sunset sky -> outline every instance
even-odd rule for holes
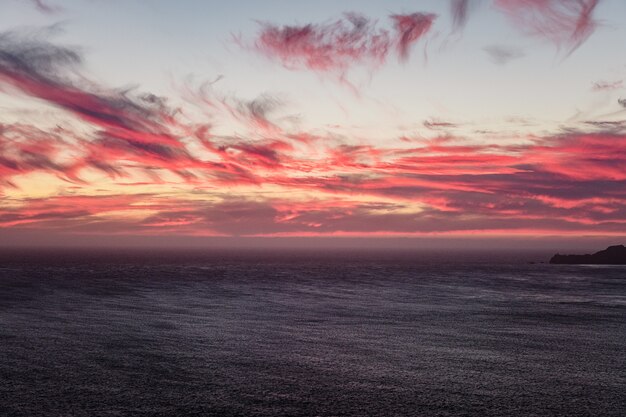
[[[368,238],[475,239],[598,238],[622,244],[626,233],[626,4],[623,0],[279,1],[0,0],[0,245],[70,242],[191,241],[211,237]]]

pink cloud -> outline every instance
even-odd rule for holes
[[[328,71],[338,71],[343,72],[356,63],[366,63],[374,66],[382,64],[386,58],[390,47],[390,36],[387,30],[376,28],[376,23],[363,16],[352,13],[346,13],[343,19],[324,24],[309,24],[301,26],[278,26],[268,23],[264,23],[255,44],[257,50],[269,57],[278,59],[286,67],[292,69],[310,69],[323,72]]]
[[[4,179],[30,172],[48,172],[65,179],[74,179],[80,191],[80,168],[88,166],[111,170],[114,176],[132,168],[167,169],[179,174],[182,180],[210,187],[230,186],[232,197],[213,203],[145,194],[111,197],[58,196],[47,200],[25,200],[21,207],[2,210],[1,222],[6,227],[50,227],[84,232],[125,230],[140,233],[172,232],[185,234],[252,235],[327,233],[447,233],[471,230],[510,230],[513,223],[518,227],[568,231],[583,230],[615,233],[623,230],[626,211],[626,135],[617,132],[573,133],[537,138],[525,145],[463,144],[460,138],[448,137],[411,141],[412,147],[345,145],[308,137],[302,142],[286,137],[251,141],[206,137],[204,143],[217,159],[207,162],[184,154],[167,156],[126,148],[125,142],[82,140],[40,131],[29,126],[4,126],[0,138],[0,174]],[[252,201],[237,192],[237,187],[251,184],[277,186],[296,192],[316,193],[320,199],[313,201],[270,197]],[[131,213],[137,209],[157,212],[144,220],[109,220],[102,214],[111,211]],[[295,143],[316,147],[316,158],[298,153]],[[59,156],[72,151],[76,156],[64,164]],[[358,202],[358,196],[367,196],[369,203]],[[406,207],[421,207],[407,214]]]
[[[387,29],[379,28],[376,21],[355,13],[346,13],[343,19],[323,24],[310,24],[298,26],[279,26],[268,23],[263,23],[259,34],[254,43],[254,49],[266,56],[279,62],[285,67],[292,70],[300,70],[304,69],[333,74],[340,80],[347,83],[346,72],[355,65],[362,65],[374,70],[384,63],[395,46],[401,61],[407,61],[412,46],[427,34],[437,16],[429,13],[397,14],[390,16],[393,26],[393,32]]]
[[[565,200],[540,196],[531,199],[513,195],[508,196],[463,194],[463,202],[450,193],[446,197],[428,196],[430,200],[439,200],[437,204],[418,211],[406,211],[406,203],[366,203],[339,198],[296,202],[288,200],[250,200],[243,198],[226,198],[214,202],[158,198],[150,195],[86,197],[61,196],[48,200],[26,200],[20,209],[0,210],[0,223],[3,227],[54,230],[64,233],[144,234],[173,233],[180,235],[235,236],[380,235],[445,233],[524,233],[543,234],[596,233],[617,234],[626,232],[626,222],[623,217],[626,207],[623,200],[583,200],[574,205]],[[106,212],[121,210],[151,210],[157,212],[141,220],[105,217]],[[136,201],[142,205],[133,206]]]
[[[11,177],[38,171],[48,172],[65,180],[78,180],[73,171],[74,163],[60,162],[60,154],[72,146],[67,142],[64,132],[60,130],[56,132],[47,132],[28,125],[6,124],[0,125],[0,184],[12,185]]]
[[[402,61],[406,61],[408,59],[412,45],[421,39],[431,28],[436,17],[436,14],[426,13],[415,13],[411,14],[395,15],[390,16],[393,21],[396,32],[396,42],[399,56]]]
[[[80,75],[80,56],[73,51],[36,39],[25,40],[6,35],[0,38],[0,86],[9,93],[16,91],[64,110],[69,118],[79,120],[91,128],[87,133],[60,126],[49,131],[24,124],[0,125],[0,187],[11,186],[16,177],[43,171],[75,184],[72,192],[80,193],[85,182],[83,170],[94,169],[107,173],[113,183],[121,178],[136,182],[126,185],[129,195],[94,197],[64,194],[45,199],[25,199],[0,206],[0,226],[7,228],[35,228],[61,230],[65,233],[114,233],[208,235],[303,235],[461,233],[493,231],[592,232],[605,234],[626,232],[626,136],[622,123],[597,122],[589,132],[570,129],[561,134],[527,138],[523,143],[479,142],[449,135],[430,139],[390,140],[380,145],[326,135],[286,130],[274,116],[280,102],[269,95],[249,101],[202,92],[191,94],[188,100],[214,119],[229,116],[244,126],[245,134],[216,135],[210,122],[191,123],[159,97],[99,87]],[[161,171],[177,174],[181,192],[175,197],[137,191],[147,184],[162,184]],[[428,30],[410,23],[400,37],[407,50]],[[454,128],[453,122],[427,121],[424,125],[431,129]],[[196,198],[205,191],[208,199]],[[249,191],[254,184],[259,194]]]
[[[150,94],[142,94],[132,97],[129,92],[99,87],[92,83],[87,84],[86,77],[75,75],[82,62],[80,55],[73,49],[55,45],[42,39],[44,34],[33,36],[18,33],[8,32],[0,35],[0,49],[3,53],[0,57],[0,83],[60,108],[100,129],[99,136],[116,138],[144,150],[146,146],[151,146],[152,153],[168,153],[167,149],[184,147],[172,132],[175,110],[167,108],[165,100]]]
[[[523,31],[528,34],[546,39],[561,47],[565,47],[568,54],[574,51],[593,33],[597,26],[597,22],[593,18],[593,13],[600,0],[494,0],[497,8],[507,15],[510,20]]]

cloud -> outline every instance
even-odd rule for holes
[[[31,3],[41,12],[47,14],[53,14],[62,10],[63,9],[56,5],[53,5],[44,0],[30,0]]]
[[[148,144],[165,147],[181,147],[180,142],[170,134],[167,123],[172,120],[172,111],[165,106],[164,101],[150,94],[145,94],[131,97],[129,90],[106,90],[91,84],[90,88],[79,85],[75,74],[83,60],[78,51],[67,47],[58,46],[42,39],[43,33],[28,36],[12,32],[0,34],[0,83],[11,86],[25,94],[40,99],[74,114],[81,119],[100,128],[103,136],[115,137],[133,144]]]
[[[396,33],[396,41],[399,57],[403,62],[408,59],[412,45],[421,39],[431,28],[433,23],[437,16],[431,13],[413,13],[411,14],[397,14],[389,16],[393,20]]]
[[[483,232],[522,233],[622,233],[626,231],[626,160],[623,152],[626,147],[626,136],[601,132],[572,134],[539,138],[527,145],[464,145],[451,138],[426,141],[413,148],[392,148],[342,145],[329,149],[315,161],[309,161],[310,170],[305,175],[293,153],[285,162],[272,150],[274,143],[262,148],[234,145],[222,151],[235,150],[242,166],[257,166],[261,169],[281,162],[281,171],[268,170],[261,183],[294,191],[293,199],[288,194],[252,198],[232,187],[228,196],[209,192],[206,198],[193,199],[145,194],[100,197],[66,196],[21,201],[21,206],[0,209],[0,223],[5,227],[50,228],[72,233],[130,233],[141,234],[170,233],[194,235],[321,235],[386,233],[390,234]],[[314,200],[298,197],[316,191]],[[139,218],[131,213],[151,212]],[[111,212],[127,214],[111,218]],[[33,169],[51,169],[45,165]]]
[[[283,102],[270,94],[247,100],[217,94],[209,88],[185,88],[187,103],[208,118],[196,122],[186,116],[189,112],[171,108],[166,99],[132,90],[111,89],[89,81],[82,71],[82,56],[76,49],[55,45],[36,34],[0,34],[0,85],[6,93],[20,93],[60,109],[69,119],[80,121],[80,129],[62,122],[50,129],[24,124],[0,124],[0,186],[7,189],[33,173],[46,173],[74,185],[73,192],[86,193],[103,184],[101,178],[90,183],[83,171],[96,170],[110,176],[104,185],[127,188],[129,195],[56,195],[46,199],[1,199],[0,223],[3,227],[52,229],[69,233],[112,233],[214,235],[270,235],[446,233],[626,233],[626,135],[620,121],[594,120],[553,135],[523,137],[519,142],[457,136],[444,132],[458,126],[449,121],[427,120],[422,124],[432,131],[446,133],[431,139],[418,138],[372,143],[360,138],[285,129],[277,116]],[[397,34],[407,51],[424,34],[424,26],[410,26]],[[228,118],[238,123],[232,134],[217,133],[214,125]],[[166,176],[175,185],[155,191]]]
[[[25,94],[40,99],[65,110],[102,129],[102,133],[122,137],[129,142],[140,143],[158,143],[165,146],[179,147],[180,143],[168,133],[166,123],[171,121],[173,111],[167,108],[164,100],[150,94],[142,94],[132,98],[129,90],[104,89],[83,81],[87,86],[79,85],[77,72],[83,61],[79,51],[66,47],[55,45],[43,39],[44,32],[33,35],[6,32],[0,35],[0,82],[11,86]]]
[[[0,227],[9,227],[16,226],[27,227],[31,226],[44,227],[58,227],[63,228],[68,226],[97,220],[97,216],[110,212],[123,211],[129,213],[133,210],[141,210],[142,206],[134,207],[133,204],[146,199],[147,195],[114,195],[92,196],[76,196],[63,195],[46,198],[37,198],[23,199],[18,204],[11,207],[0,208]]]
[[[90,185],[80,178],[80,171],[87,167],[118,177],[135,178],[134,169],[150,173],[167,170],[179,176],[181,184],[217,190],[229,186],[229,197],[209,192],[206,200],[150,194],[130,195],[128,199],[61,197],[44,200],[24,200],[19,208],[11,205],[0,210],[4,227],[49,227],[77,233],[156,233],[250,235],[366,233],[437,233],[526,230],[557,232],[596,231],[615,233],[623,231],[626,200],[626,137],[621,123],[614,121],[589,121],[590,131],[567,130],[563,134],[531,138],[522,143],[472,142],[463,137],[447,136],[383,145],[345,143],[339,138],[258,128],[258,138],[212,135],[209,126],[189,126],[185,142],[193,138],[212,156],[201,158],[187,148],[114,136],[112,127],[97,121],[92,122],[97,132],[86,137],[61,127],[48,131],[28,125],[5,124],[0,127],[0,177],[8,185],[14,177],[45,171],[79,187]],[[228,115],[232,111],[251,128],[275,109],[278,103],[263,97],[252,101],[218,100],[214,108]],[[282,190],[279,196],[250,197],[250,185],[263,189]],[[425,120],[424,125],[434,130],[455,127],[452,122]],[[164,106],[159,99],[147,97],[148,108]],[[126,128],[125,112],[114,122]],[[318,196],[314,203],[302,196]],[[110,212],[118,212],[117,219],[111,219]],[[69,112],[80,119],[82,112]],[[149,184],[160,184],[155,176]],[[151,214],[136,218],[144,210]]]
[[[282,130],[275,121],[271,120],[270,116],[283,106],[283,102],[275,96],[268,94],[261,95],[251,100],[244,100],[231,96],[229,97],[213,95],[206,96],[214,102],[215,110],[221,110],[226,112],[238,122],[243,124],[252,132],[259,132],[264,135],[271,135],[276,134]]]
[[[482,48],[489,56],[492,61],[498,65],[502,65],[506,64],[512,60],[521,58],[525,56],[525,53],[520,48],[508,46],[498,45],[493,45]]]
[[[18,207],[0,209],[0,225],[5,228],[20,228],[58,231],[62,233],[139,234],[171,234],[195,236],[274,236],[349,235],[459,233],[524,233],[528,234],[611,233],[617,234],[626,232],[624,193],[610,197],[578,197],[521,193],[474,193],[455,190],[431,192],[422,190],[420,197],[423,202],[420,206],[413,205],[409,199],[392,202],[366,202],[339,195],[322,199],[295,200],[279,198],[253,200],[245,197],[221,196],[203,200],[190,200],[152,195],[59,196],[49,199],[27,199]],[[150,212],[142,217],[123,217],[110,215],[121,211]]]
[[[261,23],[261,29],[254,43],[253,48],[269,58],[279,61],[285,68],[293,70],[310,70],[322,73],[332,74],[345,81],[346,72],[355,65],[365,66],[374,71],[385,62],[393,48],[397,50],[399,59],[404,62],[409,58],[411,47],[430,30],[437,15],[424,13],[400,14],[390,15],[394,30],[379,28],[376,21],[355,13],[346,13],[343,18],[329,23],[294,26],[279,26],[269,23]]]
[[[595,91],[610,91],[619,89],[623,87],[623,83],[622,79],[621,80],[611,82],[603,81],[594,82],[592,86],[592,90]]]
[[[277,59],[286,67],[290,69],[309,69],[322,72],[329,71],[338,71],[343,72],[356,63],[374,65],[380,65],[386,58],[390,45],[390,36],[387,30],[377,28],[376,23],[363,16],[352,13],[346,13],[343,18],[330,23],[322,24],[310,24],[299,26],[278,26],[268,23],[262,23],[260,32],[255,42],[255,49],[269,57]]]
[[[452,22],[453,30],[458,30],[463,28],[466,24],[468,19],[470,6],[474,1],[470,0],[450,0],[450,5],[452,18]]]
[[[146,167],[170,170],[185,178],[193,178],[188,169],[206,166],[190,154],[181,139],[174,131],[179,127],[175,117],[177,111],[168,107],[165,99],[149,94],[138,94],[130,90],[108,89],[91,82],[80,72],[82,61],[80,53],[74,49],[56,45],[44,39],[45,32],[33,33],[6,32],[0,35],[0,84],[40,100],[65,111],[93,127],[93,133],[82,135],[77,146],[86,155],[81,161],[83,167],[89,166],[113,174],[120,174],[124,170],[118,167],[122,161],[138,162]],[[75,172],[81,167],[74,167]]]
[[[430,120],[425,120],[423,123],[424,127],[425,127],[432,130],[440,130],[450,128],[454,128],[458,126],[456,123],[453,123],[448,121],[444,121],[432,119]]]
[[[66,139],[65,135],[60,130],[49,132],[25,124],[0,124],[0,184],[13,185],[11,181],[12,177],[38,171],[48,172],[64,180],[77,180],[74,171],[74,162],[61,162],[60,157],[64,151],[72,146]]]
[[[346,13],[343,18],[328,23],[282,26],[266,22],[260,23],[261,29],[250,47],[239,36],[235,40],[244,47],[253,49],[271,59],[279,62],[286,68],[292,70],[310,70],[323,74],[330,74],[353,89],[357,90],[347,79],[347,71],[356,66],[364,66],[372,72],[385,63],[392,50],[396,50],[399,61],[407,61],[413,46],[430,32],[437,18],[436,14],[415,12],[407,14],[393,14],[389,16],[393,28],[380,28],[377,21],[355,13]],[[493,0],[494,6],[508,17],[510,21],[527,34],[547,39],[570,54],[589,38],[599,24],[593,19],[593,13],[600,0]],[[459,30],[466,24],[470,9],[477,4],[476,0],[450,0],[453,31]],[[495,63],[503,64],[521,57],[525,54],[518,48],[495,45],[484,48]]]
[[[597,23],[593,18],[593,13],[600,0],[494,0],[495,6],[504,13],[517,26],[527,34],[543,38],[552,42],[558,47],[564,47],[568,55],[578,48],[596,29]]]
[[[281,120],[293,120],[297,117],[291,116],[275,118],[277,111],[285,109],[285,102],[278,96],[266,93],[247,100],[231,95],[219,94],[213,87],[214,82],[195,85],[189,78],[183,85],[178,87],[187,103],[192,105],[201,111],[205,117],[212,119],[218,114],[222,117],[227,116],[247,130],[249,134],[275,135],[283,131],[279,124]]]
[[[618,104],[624,108],[626,108],[626,100],[625,98],[621,98],[619,99],[618,100]]]

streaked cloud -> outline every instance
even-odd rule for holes
[[[354,64],[380,65],[387,57],[391,43],[391,37],[388,30],[378,28],[376,22],[366,17],[352,13],[346,13],[342,19],[333,22],[321,24],[310,24],[299,26],[279,26],[269,23],[262,23],[260,32],[255,42],[256,49],[267,56],[278,60],[286,67],[290,69],[309,69],[317,71],[345,71]]]
[[[450,0],[450,6],[452,21],[453,30],[458,30],[463,28],[466,24],[470,13],[470,9],[477,0]]]
[[[594,10],[601,0],[494,0],[495,6],[504,13],[518,27],[525,33],[553,42],[558,48],[564,48],[566,54],[570,54],[592,35],[598,24],[593,17]]]
[[[62,11],[62,8],[56,4],[51,3],[46,0],[30,0],[30,1],[36,9],[43,13],[48,14],[53,14]]]
[[[620,89],[623,87],[623,83],[622,79],[617,81],[610,82],[604,81],[598,81],[593,83],[592,88],[593,91],[610,91]]]
[[[396,31],[395,42],[397,46],[399,58],[405,62],[409,57],[412,46],[418,41],[425,36],[431,28],[437,16],[431,13],[413,13],[411,14],[396,14],[389,17],[394,21],[394,26]]]
[[[254,49],[271,59],[277,60],[285,67],[292,70],[306,69],[322,73],[330,73],[345,81],[348,69],[354,66],[365,66],[372,71],[384,64],[391,52],[395,49],[400,60],[405,61],[409,58],[412,46],[428,33],[436,18],[436,14],[428,13],[394,14],[388,17],[393,28],[382,28],[377,21],[356,13],[346,13],[342,19],[326,23],[293,26],[287,25],[281,26],[266,22],[261,24],[261,29],[253,45]]]

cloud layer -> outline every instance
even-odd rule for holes
[[[0,224],[2,228],[48,230],[72,234],[217,235],[258,236],[476,234],[568,235],[577,234],[626,235],[626,125],[620,120],[590,120],[549,133],[502,138],[487,134],[474,136],[455,135],[458,123],[433,119],[422,123],[431,136],[390,137],[378,142],[338,134],[330,130],[303,131],[281,119],[282,101],[269,93],[249,100],[215,92],[213,86],[178,85],[186,108],[173,108],[165,98],[133,89],[116,89],[96,83],[85,74],[80,50],[51,43],[47,33],[6,32],[0,35],[0,90],[7,94],[29,98],[62,114],[54,128],[23,122],[0,123]],[[354,65],[380,66],[392,53],[402,61],[431,30],[436,16],[425,12],[390,16],[390,27],[380,29],[377,22],[354,14],[327,24],[296,26],[263,25],[254,48],[290,67],[343,75]],[[543,33],[571,49],[581,44],[595,25],[590,16],[597,2],[557,2],[537,1],[497,1],[497,6],[539,35],[541,25],[559,21],[558,32]],[[43,177],[63,190],[44,197],[24,196],[20,184]],[[467,18],[468,2],[453,2],[456,26],[460,27]],[[517,56],[504,47],[489,52],[504,62]],[[231,134],[217,133],[213,121],[228,122],[235,126]],[[612,90],[622,85],[598,84],[597,90]]]

